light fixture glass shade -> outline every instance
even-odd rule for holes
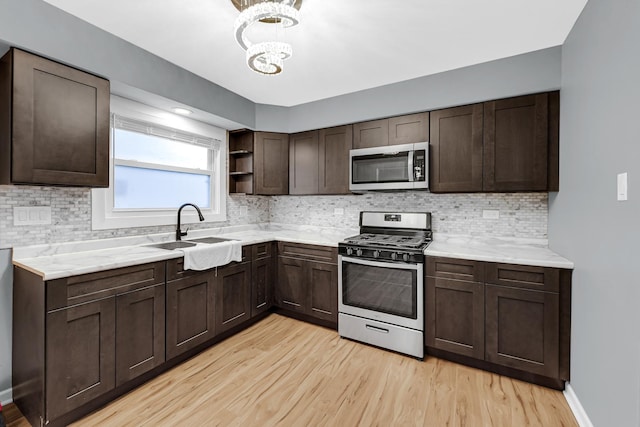
[[[268,41],[254,44],[243,34],[251,25],[265,19],[276,22],[268,25],[281,25],[285,28],[294,26],[299,23],[299,11],[292,6],[296,1],[286,0],[282,2],[267,1],[255,4],[242,11],[235,22],[234,29],[236,39],[242,48],[246,50],[246,58],[248,66],[253,70],[261,74],[274,75],[282,72],[284,60],[292,56],[292,47],[287,43],[276,41]]]

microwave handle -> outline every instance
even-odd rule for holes
[[[409,182],[413,182],[414,180],[414,161],[415,151],[409,151],[408,154],[408,178]]]

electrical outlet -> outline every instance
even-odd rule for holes
[[[486,219],[499,219],[500,215],[500,214],[499,210],[496,210],[486,209],[484,210],[483,211],[483,218]]]
[[[46,225],[51,224],[51,206],[32,206],[30,207],[14,207],[13,212],[14,226],[29,225]]]
[[[342,208],[334,208],[334,210],[333,214],[337,216],[345,215],[344,214],[344,209]]]
[[[628,200],[628,187],[627,172],[621,173],[617,175],[617,201],[624,201]]]
[[[240,211],[239,213],[241,217],[245,217],[248,216],[248,207],[246,206],[240,206]]]

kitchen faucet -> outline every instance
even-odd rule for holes
[[[190,203],[186,203],[179,207],[177,217],[176,240],[180,241],[182,236],[186,236],[187,235],[187,231],[182,232],[181,229],[181,212],[184,207],[189,206],[193,206],[197,211],[199,218],[200,221],[204,221],[205,218],[203,216],[198,206],[194,204]]]

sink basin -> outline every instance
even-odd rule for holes
[[[216,237],[203,237],[205,238],[189,239],[190,242],[202,243],[213,244],[227,241],[231,241],[234,239],[228,239]]]
[[[191,247],[196,245],[196,243],[193,243],[185,241],[176,241],[172,242],[168,242],[156,244],[148,245],[149,246],[162,249],[171,250],[177,249],[180,248]]]

